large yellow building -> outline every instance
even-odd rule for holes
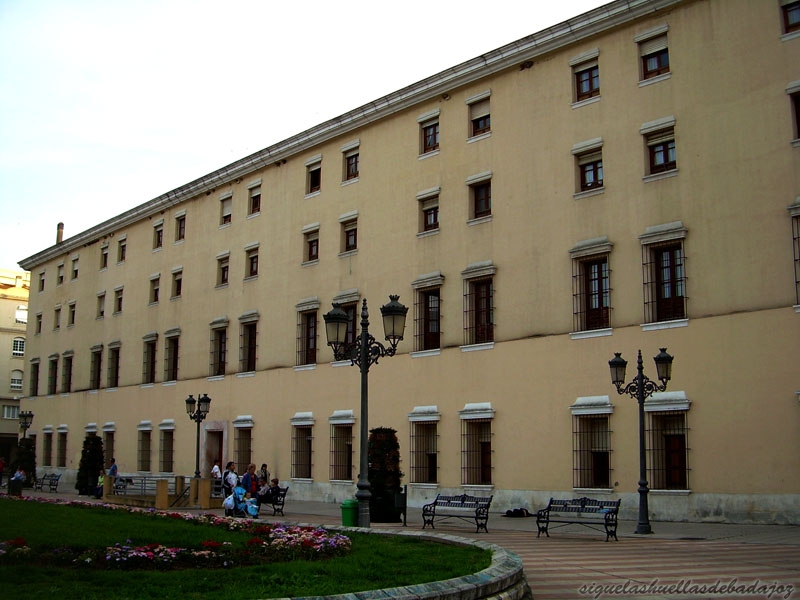
[[[619,0],[444,71],[210,173],[19,262],[32,275],[24,409],[33,411],[39,469],[75,475],[85,434],[100,434],[124,473],[191,474],[194,470],[196,425],[186,416],[184,398],[206,392],[213,400],[201,432],[201,469],[206,474],[214,458],[268,464],[296,498],[339,501],[353,494],[357,477],[360,382],[357,368],[333,359],[321,319],[335,301],[349,311],[357,330],[360,302],[369,298],[373,334],[382,339],[379,306],[393,293],[410,308],[405,341],[370,371],[370,425],[397,429],[410,505],[419,506],[439,493],[494,494],[493,509],[543,506],[551,495],[622,498],[622,517],[636,515],[639,466],[637,402],[611,385],[608,362],[617,351],[630,361],[627,378],[634,378],[637,349],[645,356],[645,374],[656,379],[652,357],[665,347],[674,358],[672,381],[644,403],[651,518],[800,523],[800,113],[800,2],[780,0]]]
[[[16,458],[16,450],[20,425],[18,416],[20,400],[24,394],[23,387],[24,373],[26,366],[26,336],[30,274],[22,271],[0,268],[0,343],[2,350],[0,357],[0,458],[4,458],[8,469],[8,463]]]

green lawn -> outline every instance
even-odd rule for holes
[[[62,600],[79,599],[216,598],[221,599],[287,597],[328,595],[436,581],[473,573],[488,567],[491,560],[490,552],[471,547],[454,546],[404,537],[347,533],[352,541],[352,551],[347,556],[309,561],[276,562],[254,566],[220,569],[146,570],[130,571],[95,569],[38,564],[33,560],[8,565],[0,555],[0,578],[3,582],[2,597],[8,600],[49,596]],[[166,546],[200,549],[203,541],[230,542],[233,548],[243,548],[253,534],[179,519],[159,517],[117,510],[0,499],[0,542],[22,537],[34,553],[61,548],[81,549],[105,547],[120,543],[138,546],[160,542]]]

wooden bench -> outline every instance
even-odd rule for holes
[[[555,499],[551,498],[546,508],[537,511],[536,517],[538,530],[537,537],[544,533],[549,537],[548,529],[551,523],[559,523],[561,527],[570,524],[576,524],[600,531],[595,525],[603,525],[607,542],[612,535],[618,542],[617,533],[618,512],[621,500],[597,500],[583,497],[574,499]],[[556,518],[551,514],[556,513]]]
[[[452,519],[458,519],[475,522],[477,534],[481,529],[488,533],[487,525],[489,516],[489,510],[493,496],[485,497],[476,497],[465,494],[459,495],[444,495],[438,494],[435,500],[431,503],[424,505],[422,509],[423,530],[429,525],[434,528],[434,522]]]
[[[273,507],[273,515],[279,514],[284,517],[284,513],[283,511],[285,503],[285,498],[288,492],[288,486],[284,487],[278,487],[278,493],[269,501],[265,503]]]
[[[35,483],[35,490],[43,491],[46,486],[48,491],[53,492],[58,492],[58,485],[62,474],[54,473],[49,474],[45,474],[40,478],[37,479]]]

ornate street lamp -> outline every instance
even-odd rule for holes
[[[186,405],[186,409],[190,419],[196,422],[197,426],[196,447],[196,463],[195,478],[200,478],[200,424],[206,417],[210,409],[211,398],[206,394],[198,394],[198,398],[196,402],[192,394],[185,401]]]
[[[361,314],[361,332],[358,340],[348,344],[346,340],[348,325],[348,316],[338,304],[334,303],[332,310],[322,316],[325,320],[328,345],[333,349],[335,360],[350,360],[352,365],[357,365],[361,373],[360,455],[360,472],[358,476],[356,498],[359,504],[358,527],[370,527],[369,501],[371,497],[370,484],[368,477],[368,433],[368,374],[370,366],[377,363],[382,356],[395,356],[397,344],[403,339],[407,311],[407,307],[398,302],[399,296],[390,294],[390,302],[381,307],[385,334],[385,338],[389,343],[388,348],[376,340],[369,332],[367,300],[363,300]]]
[[[35,414],[31,411],[20,411],[18,414],[20,428],[23,430],[23,439],[25,439],[27,435],[27,431],[30,427],[32,423]]]
[[[657,376],[662,385],[654,382],[644,375],[641,350],[638,351],[637,370],[637,376],[625,386],[625,374],[627,361],[622,358],[620,353],[616,353],[609,363],[612,382],[620,395],[627,394],[638,400],[639,424],[639,459],[640,473],[638,485],[639,501],[639,511],[637,527],[635,533],[640,534],[653,534],[649,520],[648,497],[648,487],[646,467],[646,456],[644,410],[645,399],[658,391],[666,391],[667,383],[671,378],[672,356],[666,353],[666,348],[661,348],[659,353],[654,359],[657,371]]]

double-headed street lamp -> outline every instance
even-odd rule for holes
[[[671,376],[673,357],[666,353],[666,348],[661,348],[659,353],[654,359],[656,366],[659,385],[644,375],[641,349],[638,351],[637,370],[637,376],[625,386],[625,374],[627,363],[618,352],[609,362],[612,382],[620,395],[627,394],[638,400],[639,424],[639,453],[640,473],[638,485],[639,501],[639,509],[638,522],[635,534],[652,534],[649,520],[648,497],[648,484],[647,479],[644,410],[645,399],[658,391],[665,391]]]
[[[361,314],[361,332],[358,340],[347,344],[347,331],[350,320],[347,313],[335,302],[332,310],[323,315],[326,325],[327,344],[332,348],[336,360],[351,360],[351,365],[357,365],[361,373],[360,455],[360,472],[358,477],[356,497],[359,504],[358,527],[370,527],[369,501],[371,497],[370,484],[368,477],[368,372],[371,365],[377,363],[382,356],[395,356],[397,344],[403,339],[407,311],[407,307],[398,302],[399,296],[390,294],[390,302],[380,308],[383,319],[385,338],[390,344],[386,347],[376,340],[369,332],[367,300],[363,300]]]
[[[195,478],[200,478],[200,424],[206,417],[210,409],[211,398],[206,394],[198,394],[198,398],[196,402],[192,394],[185,401],[186,405],[186,409],[190,419],[196,422],[197,426],[196,449],[196,463]]]
[[[23,439],[25,439],[27,435],[27,431],[30,427],[32,423],[35,414],[31,411],[20,411],[18,414],[20,428],[23,430]]]

